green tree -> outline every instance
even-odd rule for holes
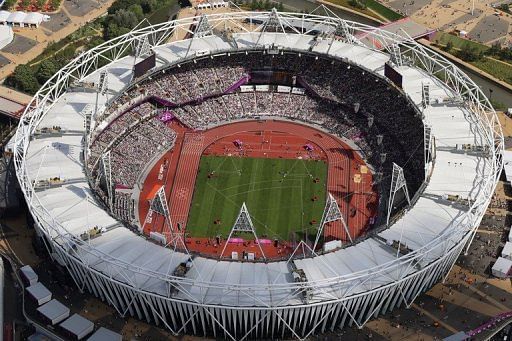
[[[7,10],[11,8],[15,5],[17,1],[15,0],[6,0],[3,5],[2,8],[3,9]]]
[[[104,30],[104,39],[107,40],[112,39],[119,36],[129,32],[131,30],[129,29],[124,27],[120,27],[114,22],[110,22]]]
[[[500,50],[496,55],[500,58],[507,61],[512,61],[512,48],[508,47],[509,48],[504,48],[500,49]]]
[[[145,14],[150,13],[156,9],[157,4],[155,0],[145,0],[141,2],[141,6]]]
[[[472,46],[468,43],[467,43],[462,46],[462,47],[458,54],[458,57],[465,61],[469,61],[470,62],[479,60],[481,57],[476,47]]]
[[[501,50],[501,45],[498,41],[497,43],[492,44],[491,48],[490,48],[484,53],[490,56],[496,56],[500,54]]]
[[[36,77],[39,83],[43,84],[55,74],[58,72],[58,66],[50,59],[46,59],[40,63],[38,71]]]
[[[452,41],[448,41],[444,48],[443,49],[444,51],[449,52],[453,49],[453,45]]]
[[[110,14],[114,14],[120,10],[125,9],[134,4],[137,4],[141,1],[139,0],[117,0],[109,7],[108,12]]]
[[[39,9],[43,8],[44,4],[45,6],[46,0],[38,0],[36,1],[36,5]]]
[[[56,10],[60,7],[61,1],[62,0],[51,0],[50,5],[51,3],[51,7],[55,10]]]
[[[284,7],[282,2],[279,2],[277,6],[277,10],[280,11],[284,11]]]
[[[135,27],[138,23],[139,21],[137,18],[136,14],[131,12],[130,11],[125,9],[122,9],[118,11],[113,15],[112,20],[120,27],[131,29]]]
[[[128,9],[128,11],[134,14],[135,14],[136,18],[137,18],[137,22],[139,22],[144,19],[144,14],[143,10],[141,6],[137,4],[132,4]]]
[[[22,0],[21,2],[21,6],[22,8],[26,8],[31,4],[31,0]]]
[[[40,86],[34,73],[34,70],[26,64],[21,65],[17,66],[13,74],[11,82],[13,82],[9,85],[12,85],[17,89],[30,94],[34,94],[38,90]]]

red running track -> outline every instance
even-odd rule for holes
[[[143,224],[149,209],[149,202],[158,188],[164,185],[175,230],[178,222],[182,227],[186,226],[201,155],[238,155],[242,153],[232,143],[235,138],[244,142],[243,157],[295,158],[299,157],[328,160],[327,190],[335,197],[346,219],[350,234],[353,239],[359,236],[370,224],[377,211],[378,197],[372,186],[372,175],[359,155],[340,139],[312,127],[289,121],[268,120],[266,121],[245,121],[228,124],[200,132],[195,132],[183,127],[178,121],[173,121],[169,126],[179,134],[174,149],[166,153],[153,167],[146,178],[139,199],[139,219]],[[187,238],[187,247],[191,250],[209,254],[217,254],[219,245],[213,245],[204,238]],[[348,237],[340,222],[335,222],[325,226],[324,234],[325,240],[338,239],[346,241]],[[155,215],[144,226],[144,234],[155,231],[169,235],[168,226],[161,217]],[[264,251],[268,259],[290,253],[291,249],[286,247],[278,249],[272,246],[265,246]],[[246,245],[230,244],[226,250],[227,256],[233,251],[247,251],[259,253],[258,249],[252,245],[249,251]],[[313,152],[306,152],[303,147],[305,143],[310,143],[315,147]],[[163,168],[165,174],[159,181],[158,176]]]

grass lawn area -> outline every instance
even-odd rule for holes
[[[512,84],[512,65],[500,62],[501,61],[494,60],[487,58],[482,58],[481,60],[473,62],[469,62],[473,65],[497,78],[510,84]]]
[[[186,230],[193,237],[213,237],[219,234],[226,238],[231,230],[243,202],[245,201],[258,237],[277,238],[288,240],[293,232],[298,232],[301,238],[306,230],[311,235],[316,235],[316,226],[311,226],[310,221],[315,220],[319,223],[324,209],[326,192],[327,164],[323,161],[307,161],[296,159],[276,159],[203,156],[200,162],[191,209]],[[213,224],[216,219],[220,219],[220,224]],[[318,183],[313,183],[315,178],[321,179]],[[310,200],[317,195],[318,201]],[[208,179],[210,173],[214,174]]]
[[[356,11],[360,12],[380,20],[382,19],[373,12],[375,12],[388,20],[393,21],[403,18],[403,16],[389,8],[381,4],[375,0],[358,0],[363,5],[367,7],[363,9],[358,8],[351,5],[349,0],[325,0],[331,3],[349,8]]]
[[[383,5],[375,0],[364,0],[363,3],[369,8],[373,10],[381,15],[387,19],[391,21],[395,21],[404,17],[402,15]]]
[[[489,48],[488,46],[466,39],[444,32],[440,31],[435,34],[434,42],[445,46],[450,41],[455,49],[460,49],[467,44],[475,48],[478,52],[482,52],[488,50]]]
[[[380,17],[376,15],[371,11],[366,8],[367,9],[362,9],[356,8],[352,6],[349,4],[349,0],[325,0],[333,4],[346,7],[351,9],[365,14],[375,18],[377,19],[381,19]]]
[[[149,16],[147,18],[149,22],[153,25],[165,22],[169,20],[169,18],[171,11],[175,6],[179,9],[179,4],[178,6],[177,0],[169,0],[156,11]]]

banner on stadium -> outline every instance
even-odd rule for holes
[[[305,89],[303,88],[298,88],[294,87],[291,92],[294,94],[303,95],[304,95],[305,91]]]
[[[267,85],[256,85],[255,88],[256,91],[261,92],[268,92],[269,90],[269,86]]]
[[[240,91],[243,92],[253,92],[254,90],[254,86],[250,85],[242,85],[244,86],[240,86]]]

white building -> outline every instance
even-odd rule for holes
[[[0,26],[0,50],[6,46],[10,43],[11,43],[14,37],[13,32],[11,27],[7,26]],[[1,16],[1,12],[0,15]],[[1,21],[1,17],[0,18]]]
[[[492,274],[497,277],[501,278],[505,278],[509,276],[511,271],[512,265],[512,260],[507,259],[502,257],[499,257],[495,263],[492,268]]]
[[[24,27],[37,28],[42,22],[49,21],[50,17],[48,15],[44,15],[38,12],[27,13],[19,11],[16,12],[0,11],[0,25],[4,25],[16,27]]]
[[[506,243],[501,253],[501,255],[502,257],[507,259],[512,260],[512,242],[506,242]]]

